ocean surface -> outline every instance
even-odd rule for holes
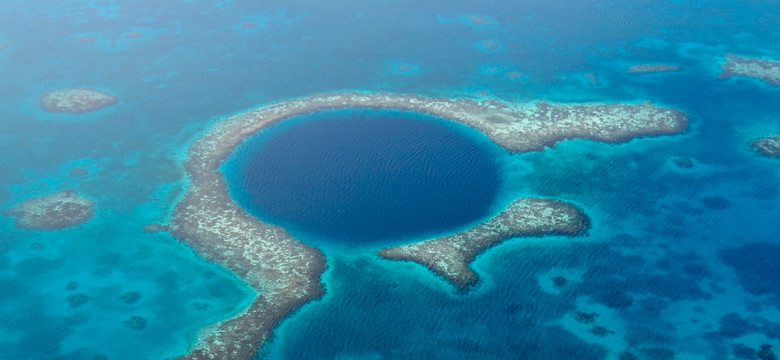
[[[485,197],[463,192],[450,201],[465,207],[456,222],[448,214],[450,206],[430,211],[414,230],[389,225],[376,234],[364,222],[351,229],[343,217],[336,229],[296,227],[302,224],[278,215],[301,240],[321,248],[327,257],[323,296],[283,320],[257,359],[769,359],[780,351],[780,159],[760,155],[749,146],[757,138],[780,132],[780,87],[747,78],[718,79],[724,53],[780,59],[780,2],[750,1],[4,1],[0,4],[0,209],[9,209],[26,199],[71,188],[96,201],[96,216],[84,225],[48,233],[15,228],[13,217],[0,217],[0,359],[167,359],[186,354],[201,328],[242,311],[254,292],[236,276],[200,257],[166,233],[143,233],[146,223],[165,223],[188,182],[182,164],[190,141],[226,116],[265,104],[327,91],[402,92],[432,97],[498,98],[506,101],[639,102],[649,100],[690,114],[689,128],[681,134],[632,140],[621,144],[568,140],[544,151],[509,154],[487,141],[479,132],[412,114],[361,114],[374,119],[360,124],[349,124],[353,114],[341,114],[345,123],[323,128],[335,119],[307,119],[273,128],[249,140],[224,171],[231,180],[231,192],[243,206],[261,217],[273,218],[244,201],[250,198],[234,172],[253,155],[266,159],[287,155],[285,147],[328,146],[316,138],[324,132],[349,142],[348,133],[382,128],[381,117],[406,118],[387,129],[439,133],[434,137],[402,131],[397,141],[355,142],[367,156],[418,138],[420,156],[463,156],[444,139],[475,147],[472,156],[484,156],[463,169],[439,163],[478,182]],[[388,243],[406,243],[462,228],[492,216],[517,196],[554,197],[575,204],[590,216],[591,227],[585,237],[513,238],[483,253],[473,263],[481,282],[465,294],[418,264],[380,259],[374,251]],[[115,93],[117,105],[86,114],[45,113],[36,103],[44,91],[83,86]],[[641,75],[627,72],[628,66],[652,63],[676,64],[681,71]],[[426,176],[418,162],[402,169],[433,184],[454,184],[431,170]],[[297,214],[310,215],[335,210],[307,207],[313,193],[305,193],[305,183],[290,194],[305,198]],[[251,152],[273,142],[273,135],[312,136],[306,139],[280,137],[276,152]],[[324,159],[314,165],[333,179],[345,175]],[[358,170],[344,180],[374,191],[357,177],[371,174]],[[381,216],[383,209],[371,207],[368,216]],[[483,166],[494,178],[477,177]]]
[[[501,187],[499,169],[496,159],[501,155],[501,148],[477,131],[450,121],[412,113],[354,109],[343,111],[329,111],[296,117],[263,132],[236,150],[223,168],[234,198],[253,214],[267,222],[284,226],[296,237],[319,247],[338,244],[352,248],[368,245],[379,248],[456,231],[494,215],[492,206]]]

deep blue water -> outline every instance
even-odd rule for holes
[[[238,278],[205,261],[165,233],[151,235],[140,232],[147,222],[165,222],[187,182],[180,165],[190,140],[225,115],[261,105],[327,90],[389,91],[443,97],[494,97],[511,101],[548,100],[568,102],[653,101],[691,114],[690,128],[684,133],[611,145],[581,140],[564,141],[553,148],[528,154],[487,153],[497,163],[500,188],[487,211],[495,212],[517,196],[548,196],[578,204],[593,220],[587,237],[514,239],[481,254],[473,264],[482,281],[465,295],[416,264],[381,260],[371,250],[385,241],[376,236],[372,246],[323,247],[329,266],[324,276],[325,295],[286,318],[257,357],[264,359],[617,359],[624,351],[643,359],[756,359],[762,344],[780,352],[780,299],[777,261],[780,257],[780,160],[760,156],[747,145],[757,137],[780,132],[779,88],[751,79],[718,79],[719,64],[725,52],[780,59],[780,2],[759,0],[657,1],[320,1],[151,1],[72,0],[39,2],[4,0],[0,6],[0,89],[0,209],[9,208],[28,197],[74,188],[97,202],[96,218],[78,228],[44,233],[15,229],[12,218],[0,216],[0,359],[164,359],[185,353],[200,328],[241,310],[253,293]],[[72,115],[44,113],[34,101],[45,90],[89,85],[118,95],[118,105],[96,113]],[[671,63],[681,66],[679,73],[628,74],[626,67],[644,63]],[[598,314],[591,325],[570,320],[577,311]],[[423,239],[426,231],[443,231],[441,223],[430,221],[428,229],[401,235]],[[448,129],[480,144],[473,132]],[[554,288],[551,278],[566,277],[567,286]],[[335,211],[302,205],[299,212]],[[304,238],[316,233],[289,225]],[[140,317],[146,322],[143,328],[127,326]],[[689,160],[693,168],[678,168],[679,159]],[[597,325],[609,331],[599,336],[591,332]],[[89,170],[87,175],[70,175],[74,168]],[[145,35],[137,39],[124,36],[131,30]],[[289,123],[267,133],[297,128]],[[306,147],[334,144],[311,140]],[[430,147],[442,145],[426,135]]]
[[[496,161],[497,145],[491,147],[484,135],[455,123],[414,113],[362,110],[346,110],[300,116],[261,133],[237,150],[227,165],[226,173],[235,197],[254,214],[270,222],[285,226],[301,239],[313,238],[328,239],[348,245],[372,244],[451,231],[488,216],[500,188],[499,167]]]

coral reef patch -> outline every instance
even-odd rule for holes
[[[695,165],[694,160],[688,157],[677,157],[672,159],[672,163],[677,167],[683,169],[690,169],[694,167]]]
[[[754,141],[752,145],[756,150],[765,155],[780,157],[780,134],[775,134],[775,135],[764,137]]]
[[[760,58],[740,56],[733,54],[726,54],[722,66],[722,71],[719,75],[720,78],[729,78],[733,76],[737,76],[748,77],[758,79],[772,85],[780,85],[780,61]]]
[[[676,65],[668,64],[640,64],[634,65],[629,67],[628,72],[631,73],[647,73],[668,72],[679,71],[680,67]]]
[[[118,103],[118,98],[114,95],[103,91],[87,88],[70,88],[44,92],[38,99],[38,103],[43,110],[51,112],[66,113],[71,113],[75,114],[95,111],[100,109]]]
[[[91,219],[94,215],[93,202],[89,199],[72,190],[65,190],[55,193],[31,198],[22,202],[12,209],[6,210],[2,214],[6,216],[12,216],[16,218],[15,224],[17,228],[42,231],[58,230],[82,224]]]
[[[140,316],[132,316],[122,322],[124,326],[130,329],[138,331],[142,330],[147,327],[148,320]]]

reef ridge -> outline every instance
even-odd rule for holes
[[[542,198],[521,198],[513,201],[498,215],[483,223],[464,231],[434,239],[380,250],[378,254],[384,258],[396,260],[406,260],[419,263],[448,280],[461,290],[475,284],[478,278],[475,272],[468,266],[478,253],[509,238],[518,236],[573,235],[581,234],[587,229],[589,221],[586,215],[573,205],[558,200]]]

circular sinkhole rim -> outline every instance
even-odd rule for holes
[[[226,183],[226,190],[231,201],[243,211],[254,219],[266,224],[282,228],[294,238],[308,245],[324,251],[331,249],[355,251],[369,251],[427,240],[460,232],[478,225],[499,213],[515,195],[509,195],[507,180],[507,157],[511,154],[481,131],[456,120],[441,116],[399,107],[378,107],[346,106],[345,107],[323,108],[287,116],[246,136],[232,149],[219,166],[219,172]],[[238,157],[245,155],[290,130],[309,122],[336,120],[333,115],[357,113],[384,116],[401,116],[406,121],[420,121],[429,122],[450,132],[452,136],[465,140],[489,160],[493,173],[493,191],[481,214],[457,225],[431,230],[404,232],[402,236],[393,236],[373,238],[359,242],[349,238],[329,237],[292,220],[268,216],[264,213],[258,213],[257,208],[246,202],[241,198],[247,194],[237,188],[235,178],[230,176],[229,172],[234,170]]]

